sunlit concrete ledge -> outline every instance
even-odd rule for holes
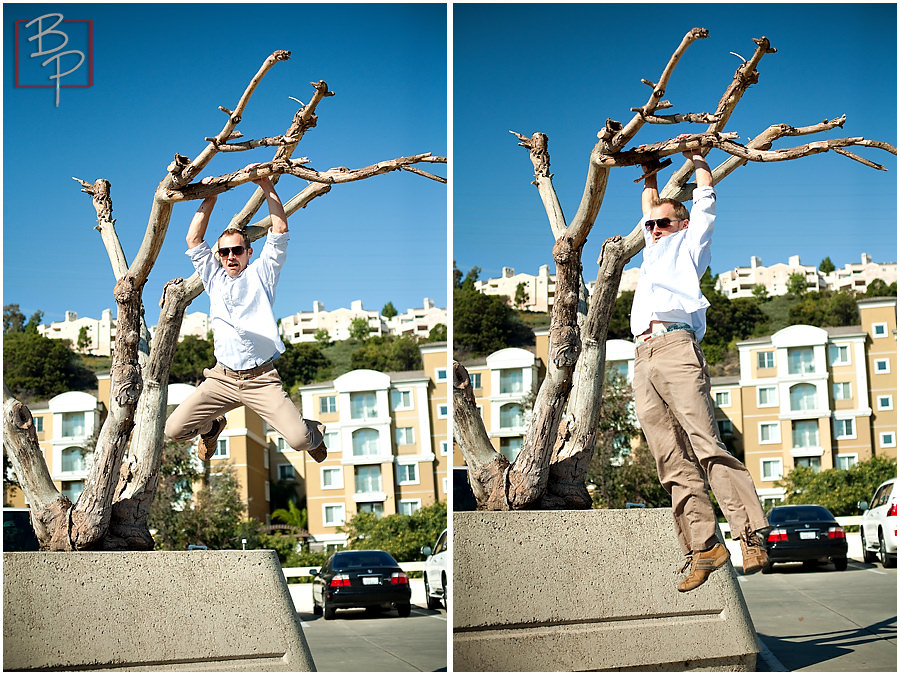
[[[754,671],[759,643],[731,563],[716,571],[704,585],[686,594],[675,590],[683,557],[676,541],[669,508],[596,511],[462,512],[453,513],[453,662],[455,671],[588,671],[593,670]]]
[[[43,670],[211,671],[253,672],[266,671],[312,672],[315,668],[275,551],[251,551],[3,553],[3,669],[8,671]]]

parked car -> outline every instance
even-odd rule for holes
[[[897,479],[893,478],[881,484],[876,490],[870,503],[863,501],[858,504],[863,513],[860,526],[860,532],[864,561],[873,563],[877,557],[885,568],[896,567],[897,561],[897,522],[898,492]]]
[[[433,549],[427,545],[421,549],[421,553],[426,556],[424,577],[427,605],[429,609],[437,609],[443,601],[444,608],[448,608],[447,560],[449,555],[448,546],[447,530],[445,529],[438,538]]]
[[[374,610],[396,608],[400,617],[409,616],[411,611],[411,591],[408,577],[393,557],[385,551],[376,550],[339,551],[330,557],[321,570],[312,569],[313,580],[312,587],[313,610],[316,615],[323,614],[326,620],[334,619],[337,609],[362,607]]]
[[[770,561],[763,567],[762,572],[767,575],[772,572],[774,563],[791,562],[803,562],[805,567],[812,568],[821,563],[831,561],[836,570],[845,570],[847,566],[847,553],[848,547],[845,533],[832,514],[824,507],[817,505],[786,505],[773,507],[767,514],[769,525],[764,543]]]

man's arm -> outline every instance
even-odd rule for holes
[[[694,165],[697,188],[706,187],[712,187],[713,183],[711,171],[705,158],[699,151],[687,151],[682,154],[692,161]]]
[[[653,173],[645,178],[641,199],[643,217],[649,216],[650,212],[657,201],[659,197],[657,182],[657,173]],[[647,174],[653,167],[644,164],[642,167]]]
[[[271,220],[271,231],[276,234],[282,234],[288,231],[287,217],[282,203],[270,178],[267,176],[252,182],[256,184],[262,189],[266,198]]]
[[[217,197],[214,195],[205,199],[201,204],[190,223],[186,237],[186,242],[190,250],[203,243],[212,210],[216,202]]]

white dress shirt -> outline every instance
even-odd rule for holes
[[[663,237],[656,244],[642,222],[645,244],[639,280],[634,297],[631,316],[631,329],[634,336],[642,335],[650,326],[651,321],[682,322],[691,326],[700,342],[706,330],[706,310],[710,304],[700,291],[700,279],[711,262],[711,241],[715,216],[716,193],[713,187],[701,187],[694,190],[689,224],[687,228]]]
[[[286,349],[280,337],[273,311],[276,287],[286,256],[289,233],[277,234],[270,231],[258,258],[250,263],[237,278],[232,278],[224,271],[206,241],[187,251],[210,299],[211,322],[214,338],[214,352],[218,361],[232,370],[250,369],[280,355]]]

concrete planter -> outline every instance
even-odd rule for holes
[[[703,586],[684,594],[675,590],[683,557],[677,543],[669,508],[598,511],[461,512],[453,513],[453,670],[458,671],[578,671],[603,670],[754,671],[760,647],[731,563],[716,571]]]
[[[3,553],[3,670],[251,671],[314,671],[315,667],[274,551],[194,551],[186,552],[107,552]]]

